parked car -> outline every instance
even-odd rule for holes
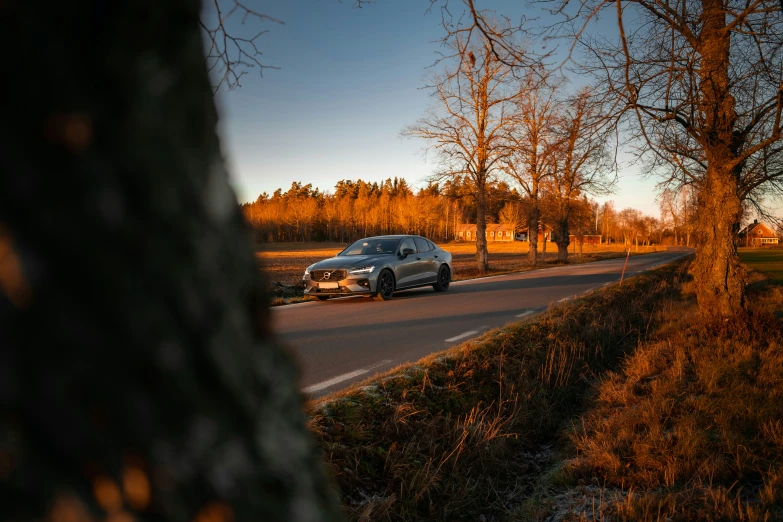
[[[379,300],[390,300],[396,290],[427,286],[431,286],[438,292],[447,291],[452,277],[452,255],[424,237],[405,235],[391,235],[366,238],[355,242],[334,257],[315,263],[306,269],[303,278],[304,293],[325,300],[331,297],[358,295],[372,296]]]

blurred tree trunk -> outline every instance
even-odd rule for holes
[[[121,520],[237,520],[333,520],[338,517],[316,451],[307,432],[294,366],[272,337],[266,294],[237,202],[229,186],[216,132],[217,116],[205,67],[199,27],[199,2],[74,0],[70,2],[2,2],[0,8],[5,47],[22,51],[10,53],[5,67],[14,74],[2,87],[6,104],[0,124],[0,514],[2,520]]]

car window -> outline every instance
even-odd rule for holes
[[[348,247],[338,255],[343,256],[364,255],[383,254],[393,254],[397,252],[397,246],[399,242],[399,239],[363,239],[356,242]]]
[[[430,241],[428,240],[426,240],[430,248],[430,250],[434,250],[436,249],[436,245]]]
[[[405,238],[400,245],[399,250],[400,254],[402,253],[403,249],[408,248],[412,249],[415,254],[417,251],[415,244],[412,238]]]
[[[418,237],[414,238],[416,246],[418,250],[418,252],[423,252],[421,253],[427,252],[431,250],[430,246],[428,243],[428,241],[422,238]]]

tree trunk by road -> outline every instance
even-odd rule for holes
[[[538,232],[540,217],[540,209],[537,200],[530,210],[528,224],[528,238],[529,244],[528,261],[531,266],[536,266],[537,262],[538,244]]]
[[[702,0],[704,24],[701,33],[699,52],[702,58],[700,73],[702,95],[699,108],[703,116],[707,134],[704,138],[704,150],[707,160],[707,169],[700,188],[697,257],[692,268],[700,307],[705,314],[732,315],[741,310],[744,304],[745,280],[736,249],[736,244],[742,210],[737,184],[742,168],[741,164],[732,169],[726,167],[736,160],[742,142],[733,130],[737,119],[734,99],[729,90],[729,78],[731,34],[726,27],[725,9],[722,0]]]
[[[708,316],[720,315],[726,317],[741,311],[744,305],[746,274],[739,261],[737,250],[737,235],[742,208],[740,199],[733,189],[736,185],[732,180],[733,174],[712,166],[706,175],[699,198],[699,203],[697,255],[692,268],[700,309]]]
[[[197,0],[175,2],[76,0],[69,2],[5,2],[0,7],[5,48],[23,50],[8,54],[6,67],[15,77],[2,86],[6,104],[0,126],[0,518],[8,520],[293,520],[304,521],[337,520],[337,511],[322,471],[320,455],[307,434],[295,368],[270,331],[267,290],[257,270],[247,231],[227,177],[216,132],[217,116],[204,61]]]
[[[486,233],[486,196],[483,190],[477,192],[476,196],[477,212],[476,243],[476,256],[478,272],[482,274],[488,271],[488,255]]]
[[[564,263],[568,263],[568,246],[570,245],[569,218],[568,213],[557,221],[556,226],[557,238],[556,242],[558,249],[558,262]]]
[[[415,124],[403,130],[405,136],[423,138],[429,142],[429,147],[436,150],[441,164],[439,170],[430,178],[432,182],[454,181],[464,176],[470,187],[471,195],[475,199],[477,212],[476,227],[477,270],[481,275],[488,270],[486,234],[487,188],[492,181],[501,160],[507,155],[506,130],[512,123],[511,118],[505,117],[514,97],[507,84],[512,80],[512,67],[498,59],[488,41],[483,41],[478,45],[470,44],[469,40],[456,39],[450,44],[454,53],[451,57],[455,62],[452,68],[446,68],[443,74],[434,76],[433,86],[438,104],[438,110],[432,109]]]

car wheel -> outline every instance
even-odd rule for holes
[[[441,266],[438,272],[436,282],[433,287],[436,292],[442,292],[447,291],[449,287],[451,274],[449,269],[447,265],[441,265]]]
[[[374,296],[376,300],[381,300],[383,301],[391,299],[394,291],[395,283],[393,274],[388,270],[382,270],[378,276],[377,285],[377,292]]]
[[[329,296],[324,296],[318,295],[320,296],[316,296],[320,301],[324,301],[329,299]]]

